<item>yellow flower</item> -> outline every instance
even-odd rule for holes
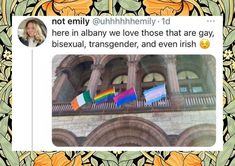
[[[201,159],[197,156],[193,154],[190,153],[185,156],[182,154],[178,152],[172,152],[171,151],[170,156],[167,160],[164,161],[160,156],[155,155],[154,158],[154,166],[202,166],[201,161]]]
[[[92,4],[92,0],[52,0],[49,2],[47,2],[42,5],[43,10],[47,11],[46,12],[46,15],[51,16],[55,16],[59,15],[66,16],[71,16],[84,15],[90,12],[90,7]]]
[[[65,152],[59,152],[54,154],[53,154],[51,158],[45,153],[42,154],[35,158],[34,162],[34,166],[71,166],[75,165],[78,166],[82,166],[82,162],[81,155],[76,156],[73,160],[69,160],[65,155]]]
[[[9,51],[5,50],[3,56],[5,58],[8,60],[12,59],[12,53]]]
[[[144,0],[143,3],[146,7],[146,12],[151,15],[171,16],[177,15],[184,16],[188,16],[190,11],[193,9],[193,4],[184,0]]]
[[[225,50],[224,54],[222,55],[226,58],[224,59],[229,59],[233,56],[233,52],[230,50]]]

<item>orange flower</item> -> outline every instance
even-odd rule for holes
[[[82,166],[82,162],[81,155],[76,156],[73,160],[69,160],[65,155],[65,152],[59,152],[54,154],[53,154],[51,158],[46,154],[42,154],[40,155],[36,158],[35,158],[34,162],[34,166],[71,166],[75,165],[78,166]]]
[[[154,166],[202,166],[201,161],[201,159],[197,156],[193,154],[188,154],[185,156],[182,154],[178,152],[171,152],[170,155],[170,157],[166,160],[165,161],[160,157],[156,155],[154,157]]]
[[[182,0],[144,0],[143,3],[146,7],[146,12],[151,15],[171,16],[177,15],[184,16],[188,16],[190,11],[193,9],[193,5],[189,2]]]
[[[60,15],[65,16],[69,16],[84,15],[90,12],[90,7],[92,4],[92,0],[52,0],[49,2],[47,2],[42,5],[43,10],[47,11],[46,12],[46,15],[51,16],[56,16],[60,14]]]

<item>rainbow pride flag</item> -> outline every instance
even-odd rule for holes
[[[137,100],[137,96],[134,88],[131,88],[125,91],[120,93],[113,98],[114,102],[116,103],[117,107],[119,107],[127,103],[133,102],[133,101]]]
[[[94,97],[95,103],[98,104],[105,102],[109,101],[108,100],[113,98],[115,94],[115,88],[114,87],[109,89],[108,89],[98,94]]]

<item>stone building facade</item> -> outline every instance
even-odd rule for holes
[[[52,136],[54,144],[58,146],[212,146],[215,142],[215,81],[215,59],[209,55],[204,56],[198,55],[56,55],[53,60],[53,98],[52,123],[53,127]],[[95,104],[88,104],[82,107],[77,111],[72,111],[70,103],[73,98],[84,91],[88,89],[93,98],[96,94],[114,86],[117,93],[133,87],[136,89],[138,100],[132,103],[117,108],[113,102],[109,102],[97,105]],[[163,83],[166,84],[167,97],[161,101],[155,102],[151,105],[146,105],[143,95],[143,91]]]

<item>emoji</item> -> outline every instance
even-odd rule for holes
[[[200,46],[202,49],[206,49],[209,48],[210,44],[210,41],[207,39],[202,39],[200,42]]]

